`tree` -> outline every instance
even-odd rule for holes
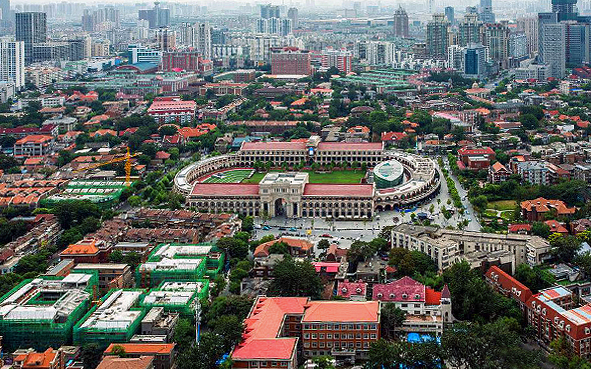
[[[392,339],[396,337],[395,330],[401,327],[406,317],[406,313],[395,305],[394,303],[388,302],[382,306],[381,311],[381,327],[382,337],[386,339]]]
[[[537,351],[531,351],[523,347],[518,333],[520,329],[519,323],[516,319],[508,318],[503,318],[487,324],[469,323],[458,323],[444,331],[441,341],[441,347],[446,361],[450,366],[471,369],[516,368],[539,368],[541,354]]]
[[[120,345],[114,345],[111,350],[111,354],[118,356],[122,358],[126,357],[127,355],[124,347]]]
[[[179,350],[179,355],[177,361],[178,369],[213,369],[217,367],[216,363],[221,359],[223,355],[227,353],[225,349],[225,342],[224,337],[212,332],[204,332],[200,338],[199,345],[195,344],[184,350]]]
[[[229,254],[230,258],[234,258],[243,259],[247,257],[249,251],[248,244],[242,240],[238,239],[235,237],[225,237],[220,239],[219,239],[217,243],[217,247],[224,250]]]
[[[288,254],[289,252],[289,245],[284,242],[276,242],[270,246],[269,251],[270,254]]]
[[[242,231],[247,232],[252,232],[254,228],[254,218],[251,216],[246,216],[242,221]]]
[[[484,195],[480,195],[475,198],[472,199],[472,205],[481,211],[486,209],[488,204],[488,200],[486,196]]]
[[[552,234],[549,239],[551,246],[553,247],[552,252],[555,257],[560,261],[567,263],[570,263],[574,258],[578,251],[581,247],[581,243],[580,239],[575,236],[565,236],[558,234]]]
[[[519,281],[525,285],[530,288],[533,293],[536,293],[541,290],[552,286],[555,282],[554,278],[551,274],[537,266],[531,267],[528,264],[522,263],[517,268],[515,272],[515,278]]]
[[[215,320],[213,326],[211,324],[210,326],[213,330],[213,332],[224,338],[224,346],[226,351],[230,351],[232,347],[241,341],[244,330],[244,323],[243,325],[242,320],[235,315],[224,315]]]
[[[223,316],[228,315],[235,315],[242,321],[248,314],[252,306],[253,300],[247,296],[241,296],[231,295],[229,296],[221,296],[216,298],[212,303],[206,315],[206,321],[209,326],[215,326],[218,319]]]
[[[534,222],[532,225],[532,232],[533,234],[541,237],[546,238],[551,234],[551,230],[549,225],[543,222]]]
[[[329,248],[330,246],[329,240],[323,239],[318,242],[317,247],[322,250],[325,250]]]
[[[287,255],[283,259],[276,264],[274,270],[274,278],[269,287],[268,295],[275,296],[294,296],[319,298],[322,290],[322,282],[315,269],[309,260],[295,261],[291,256]]]
[[[94,369],[98,366],[102,359],[102,355],[103,351],[100,348],[98,344],[94,343],[83,345],[80,352],[80,357],[83,363],[85,369]]]
[[[60,224],[64,229],[69,229],[82,223],[86,218],[91,217],[101,216],[101,211],[97,205],[87,200],[74,200],[70,201],[65,201],[57,203],[53,208],[52,213],[57,217]]]
[[[550,352],[548,356],[549,361],[556,367],[560,369],[591,369],[591,363],[587,360],[575,354],[571,345],[566,339],[565,337],[560,337],[550,343]]]
[[[481,275],[477,270],[473,270],[466,261],[462,261],[453,265],[443,273],[444,283],[448,284],[453,303],[452,307],[454,317],[460,320],[467,320],[479,322],[488,322],[504,316],[513,317],[520,319],[522,315],[519,309],[514,301],[494,292],[490,286],[484,281]]]

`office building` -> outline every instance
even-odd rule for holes
[[[393,42],[383,41],[357,41],[354,49],[355,57],[365,64],[375,66],[391,66],[396,60],[395,45]]]
[[[15,19],[16,23],[16,41],[24,41],[25,53],[25,64],[31,64],[34,58],[33,51],[33,45],[37,43],[44,43],[47,39],[47,33],[46,14],[39,12],[24,12],[20,13],[16,13]]]
[[[162,51],[154,49],[140,45],[129,45],[128,50],[128,57],[130,64],[143,63],[151,63],[156,65],[160,65],[162,60]]]
[[[297,8],[293,7],[288,9],[287,17],[291,20],[293,29],[297,29],[299,27],[298,10]]]
[[[523,33],[511,33],[509,39],[509,57],[515,59],[523,59],[529,55],[527,44],[527,36]]]
[[[582,23],[578,23],[574,21],[563,22],[565,29],[565,38],[566,46],[565,48],[566,52],[565,59],[566,67],[571,68],[578,67],[589,62],[589,24]]]
[[[2,24],[10,21],[11,20],[10,13],[11,15],[10,4],[10,0],[0,0],[0,11],[1,15],[0,20],[2,20]]]
[[[444,12],[445,16],[450,23],[451,25],[455,25],[455,18],[454,11],[454,7],[450,6],[446,6],[448,7],[445,7]]]
[[[447,67],[462,72],[464,69],[464,54],[465,48],[458,45],[451,45],[448,47],[447,60]]]
[[[480,20],[484,23],[495,23],[495,16],[492,10],[492,0],[480,0],[480,5],[478,15]]]
[[[427,56],[433,59],[443,60],[447,59],[447,52],[449,41],[449,23],[443,14],[434,14],[432,20],[427,25],[427,41],[426,39]]]
[[[99,9],[93,11],[88,9],[84,10],[84,13],[82,17],[82,26],[83,30],[90,32],[97,31],[105,31],[114,29],[120,26],[120,10],[113,7],[108,7]]]
[[[183,70],[197,72],[199,71],[200,52],[192,50],[185,50],[183,51],[179,51],[163,52],[162,59],[162,63],[161,70],[169,72],[175,70]]]
[[[143,10],[139,10],[138,15],[138,20],[147,20],[149,23],[149,28],[155,29],[161,27],[168,27],[170,24],[170,9],[166,8],[161,8],[159,2],[155,2],[152,9]]]
[[[559,22],[563,21],[576,20],[578,15],[577,8],[576,9],[577,0],[552,0],[552,12],[557,14]]]
[[[5,82],[13,82],[16,89],[19,90],[25,86],[25,74],[24,41],[14,41],[6,39],[0,39],[0,81]]]
[[[467,13],[463,18],[458,25],[458,44],[461,46],[465,46],[472,43],[478,43],[482,42],[482,31],[483,26],[482,22],[478,20],[478,16],[473,13]]]
[[[541,44],[543,62],[548,65],[548,77],[563,78],[565,74],[566,56],[566,28],[564,23],[559,23],[557,24],[547,24],[543,25],[543,38]]]
[[[395,12],[394,17],[394,36],[398,37],[402,37],[406,38],[409,37],[409,26],[408,15],[406,11],[400,6]]]
[[[487,67],[486,63],[487,51],[485,47],[481,44],[468,44],[464,50],[463,59],[463,71],[465,76],[469,78],[475,78],[479,79],[485,77],[487,73]]]
[[[544,42],[543,44],[545,26],[547,25],[554,24],[558,23],[558,13],[538,13],[538,58],[539,62],[545,62],[544,59],[545,54],[544,49]]]

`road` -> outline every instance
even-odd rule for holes
[[[457,190],[462,200],[463,205],[466,210],[465,214],[467,214],[462,218],[467,218],[471,219],[471,220],[465,230],[476,231],[480,231],[481,227],[478,217],[473,208],[471,204],[468,200],[468,194],[466,190],[462,187],[458,179],[452,172],[448,162],[447,157],[444,159],[444,163],[448,172],[450,176],[453,180],[455,184]]]
[[[457,212],[447,221],[441,212],[441,207],[446,206],[450,197],[446,181],[442,180],[440,191],[436,198],[430,202],[402,212],[396,211],[382,211],[372,220],[362,220],[330,221],[320,218],[308,219],[310,218],[290,219],[283,217],[277,217],[264,221],[260,219],[255,219],[255,225],[260,226],[264,224],[271,226],[269,230],[255,229],[255,239],[271,234],[277,236],[281,234],[286,234],[308,238],[314,242],[320,240],[322,235],[327,234],[335,237],[342,248],[349,248],[352,242],[356,239],[367,241],[377,237],[383,227],[404,223],[412,223],[411,214],[426,213],[432,217],[431,223],[444,227],[451,226],[456,227],[459,222],[467,218],[472,218],[466,229],[472,231],[479,231],[481,226],[474,214],[472,206],[467,199],[467,192],[462,188],[457,179],[452,175],[466,211],[465,215],[461,215]],[[448,163],[446,167],[450,173]],[[433,213],[429,212],[433,206]]]

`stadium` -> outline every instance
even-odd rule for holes
[[[435,196],[439,190],[441,177],[436,165],[431,159],[400,151],[385,150],[382,143],[361,143],[321,142],[319,136],[313,136],[306,142],[244,142],[238,151],[231,154],[209,157],[185,167],[175,177],[173,190],[184,195],[188,206],[207,212],[231,212],[254,216],[268,217],[283,216],[290,218],[309,217],[319,217],[335,219],[368,219],[380,211],[407,207]],[[258,172],[253,168],[269,162],[271,167],[267,172]]]

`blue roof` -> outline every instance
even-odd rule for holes
[[[131,66],[136,68],[143,72],[144,71],[145,71],[158,68],[158,65],[154,63],[146,62],[140,62],[138,63],[125,65],[122,67],[127,66]]]

